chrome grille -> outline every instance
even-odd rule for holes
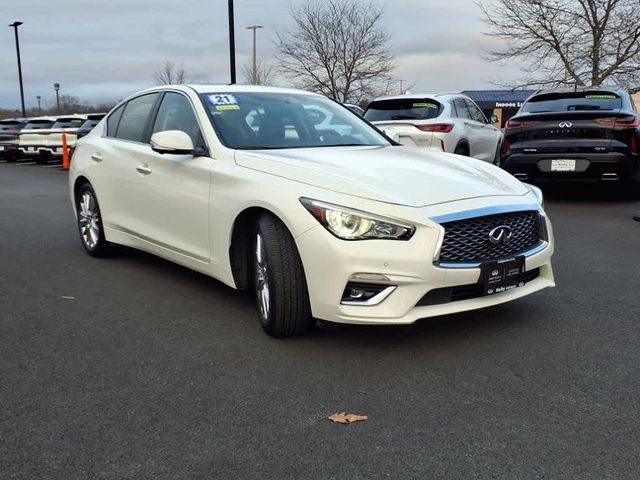
[[[445,233],[439,259],[440,263],[471,263],[517,255],[541,243],[543,239],[541,224],[541,217],[537,211],[521,211],[477,217],[473,218],[442,223]],[[500,226],[509,226],[513,235],[506,244],[493,244],[489,239],[489,231]]]

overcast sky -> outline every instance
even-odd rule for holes
[[[183,65],[189,81],[229,83],[228,59],[227,0],[1,0],[0,17],[4,26],[16,20],[24,22],[19,31],[27,106],[36,105],[36,96],[41,95],[44,101],[53,102],[55,95],[52,84],[59,81],[62,93],[74,95],[87,102],[116,100],[153,84],[152,74],[165,59]],[[391,50],[399,64],[393,75],[414,85],[413,92],[492,88],[492,80],[507,80],[519,76],[516,65],[501,66],[485,61],[482,56],[496,41],[483,35],[479,9],[472,0],[378,0],[385,7],[384,23],[391,35]],[[242,27],[252,24],[264,25],[264,29],[258,31],[258,55],[266,60],[271,59],[274,52],[272,41],[275,31],[291,26],[286,5],[299,3],[305,0],[235,0],[237,62],[239,67],[250,59],[252,33]],[[0,28],[0,107],[20,107],[13,28]],[[287,79],[280,79],[279,84],[288,85]]]

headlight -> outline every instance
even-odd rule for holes
[[[544,198],[541,189],[536,186],[526,183],[522,182],[537,199],[538,203],[543,207],[544,207]]]
[[[415,231],[414,226],[365,212],[306,198],[300,198],[302,205],[331,233],[337,237],[346,240],[386,239],[399,240],[409,240]]]

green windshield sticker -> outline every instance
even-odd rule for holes
[[[438,109],[438,107],[436,104],[430,103],[423,102],[419,103],[413,103],[413,108],[427,108]]]
[[[215,107],[217,111],[234,110],[238,110],[240,109],[239,105],[216,105]]]
[[[606,99],[604,100],[611,99],[617,99],[618,97],[614,95],[601,94],[597,94],[595,95],[587,95],[586,94],[585,99]]]
[[[70,123],[82,123],[83,121],[84,120],[78,119],[72,119]]]

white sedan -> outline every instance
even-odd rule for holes
[[[213,85],[207,86],[165,86],[143,91],[123,101],[88,135],[77,142],[68,183],[83,247],[91,256],[105,256],[115,243],[144,250],[207,274],[234,288],[255,290],[260,321],[267,334],[285,336],[302,332],[313,324],[313,319],[354,324],[408,324],[422,318],[491,306],[519,298],[554,285],[551,263],[553,240],[551,225],[543,209],[541,192],[487,163],[452,155],[398,146],[345,107],[322,96],[298,90],[242,86]],[[325,124],[320,131],[313,111],[330,111],[337,129]]]

